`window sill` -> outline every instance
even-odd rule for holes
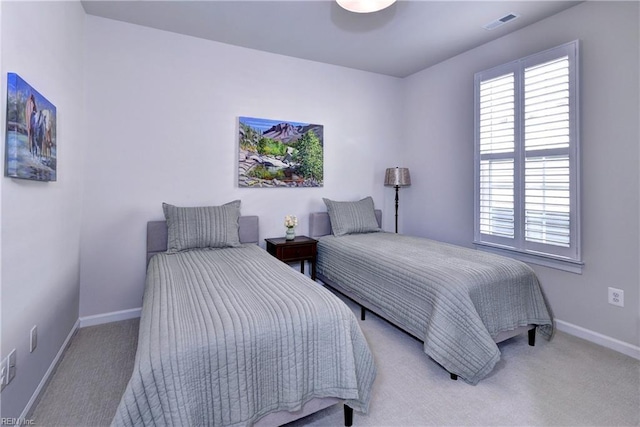
[[[526,253],[503,247],[491,245],[483,242],[474,242],[476,249],[493,253],[504,256],[510,257],[524,262],[556,269],[577,274],[582,274],[584,263],[579,261],[570,260],[561,258],[555,258],[548,256],[538,255],[531,253]]]

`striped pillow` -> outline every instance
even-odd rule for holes
[[[190,249],[205,248],[219,248],[240,246],[238,224],[240,213],[240,200],[236,200],[220,206],[196,207],[177,207],[163,202],[163,209],[168,228],[167,253],[173,253]]]
[[[340,202],[322,198],[325,204],[329,215],[333,234],[336,236],[340,236],[348,234],[379,232],[380,228],[377,221],[374,210],[374,203],[372,197],[368,197],[356,202]]]

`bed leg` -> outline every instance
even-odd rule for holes
[[[365,307],[361,306],[361,320],[364,321],[365,319],[365,315],[366,311]]]
[[[535,327],[529,330],[528,333],[528,342],[530,346],[535,346],[536,331],[537,327],[536,325]]]
[[[353,410],[352,408],[345,404],[344,407],[344,422],[346,427],[351,427],[353,423]]]
[[[451,380],[455,380],[454,381],[458,379],[458,376],[456,374],[450,373],[450,376]]]

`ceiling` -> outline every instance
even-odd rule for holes
[[[82,5],[88,14],[234,45],[397,77],[404,77],[557,13],[582,2],[578,1],[441,1],[401,0],[387,9],[371,14],[357,14],[342,9],[333,0],[243,1],[196,1],[184,0],[162,1],[147,0],[125,1],[83,0]],[[485,30],[483,26],[512,13],[520,16],[493,30]]]

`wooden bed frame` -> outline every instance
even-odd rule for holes
[[[300,410],[291,412],[289,411],[281,411],[269,413],[255,422],[253,426],[266,427],[286,424],[344,401],[341,399],[330,397],[323,398],[315,398],[305,403]],[[167,248],[167,226],[166,221],[149,221],[147,224],[147,234],[146,257],[147,266],[152,256],[159,253],[166,252]],[[241,243],[250,244],[259,242],[259,216],[241,216],[239,219],[239,237]],[[353,409],[344,403],[344,418],[345,426],[352,426],[353,420]]]
[[[369,310],[394,326],[422,342],[421,338],[408,331],[385,315],[385,310],[367,300],[356,295],[343,287],[339,284],[327,278],[320,273],[316,273],[317,278],[330,288],[345,296],[359,305],[361,310],[361,320],[365,321],[366,310]],[[310,213],[309,232],[311,237],[315,239],[323,236],[332,234],[332,230],[329,216],[327,212]],[[528,333],[528,342],[530,346],[535,346],[535,341],[536,325],[527,325],[512,330],[500,332],[497,336],[493,338],[496,343],[501,342],[526,332]],[[379,227],[382,227],[382,210],[375,209],[375,214]],[[451,380],[457,380],[458,376],[456,374],[450,373]]]

